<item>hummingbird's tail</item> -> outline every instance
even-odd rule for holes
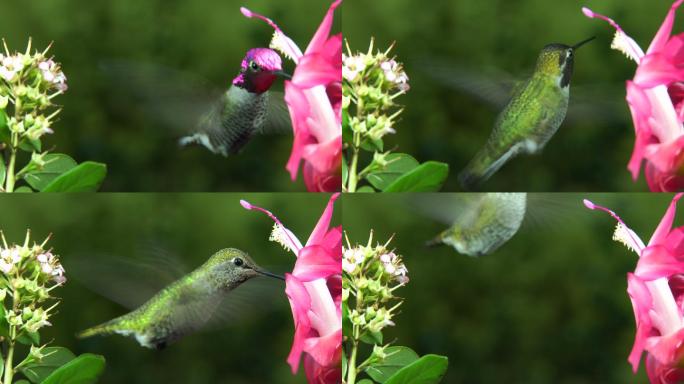
[[[496,172],[516,153],[517,147],[512,148],[500,156],[492,156],[493,150],[487,146],[479,151],[463,170],[459,173],[458,178],[459,183],[464,190],[468,191],[476,189]]]
[[[436,247],[444,244],[443,242],[443,238],[444,232],[442,232],[433,238],[425,242],[425,246],[428,247]]]
[[[127,331],[122,328],[121,321],[117,318],[93,327],[87,329],[76,334],[76,337],[80,339],[87,338],[100,335],[109,335],[115,333],[124,333]]]

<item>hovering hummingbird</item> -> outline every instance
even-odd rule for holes
[[[229,248],[218,251],[201,266],[163,289],[142,305],[129,313],[79,333],[76,337],[83,338],[100,335],[120,334],[126,336],[133,336],[142,347],[161,349],[204,326],[219,309],[221,302],[235,289],[247,281],[258,276],[266,276],[284,280],[283,277],[273,274],[261,268],[245,253],[237,249]]]
[[[184,146],[194,143],[202,145],[214,153],[225,156],[238,153],[247,142],[257,133],[263,132],[272,116],[268,116],[269,112],[278,113],[270,106],[275,102],[269,90],[278,76],[290,78],[282,69],[281,57],[274,50],[266,48],[253,48],[248,51],[242,62],[239,74],[232,80],[232,84],[214,105],[210,111],[202,117],[196,128],[196,132],[179,140],[179,145]],[[280,112],[285,112],[281,107]]]
[[[425,244],[429,246],[443,244],[451,246],[459,253],[474,257],[489,254],[493,252],[509,240],[517,233],[526,214],[527,202],[527,193],[479,193],[477,194],[459,194],[459,205],[450,207],[435,206],[434,209],[458,211],[447,213],[454,216],[455,220],[450,227]]]
[[[561,44],[550,44],[544,47],[539,55],[534,73],[522,86],[515,91],[512,98],[500,114],[487,142],[459,175],[459,182],[464,189],[470,190],[489,178],[509,160],[521,153],[538,154],[558,129],[565,117],[568,107],[570,82],[573,70],[574,52],[580,47],[595,38],[593,37],[572,46]]]

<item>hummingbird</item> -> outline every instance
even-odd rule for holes
[[[282,93],[278,96],[274,95],[269,91],[278,76],[290,79],[290,75],[282,71],[282,60],[278,53],[268,48],[254,48],[248,50],[242,61],[239,73],[233,80],[227,91],[222,94],[212,107],[198,122],[195,132],[178,140],[180,145],[198,144],[207,148],[211,152],[225,156],[238,153],[250,140],[257,133],[261,133],[269,129],[269,124],[286,126],[289,122],[282,98]]]
[[[266,276],[283,280],[284,278],[260,268],[244,251],[228,247],[217,252],[202,265],[185,276],[167,286],[138,308],[129,313],[83,331],[77,334],[77,338],[86,338],[91,336],[117,334],[134,337],[141,346],[159,350],[204,326],[219,309],[221,302],[235,289],[247,281],[258,276]]]
[[[459,182],[464,189],[469,190],[475,188],[490,177],[512,158],[522,153],[533,154],[539,153],[558,129],[567,114],[570,82],[572,75],[575,51],[583,45],[595,38],[591,37],[572,46],[557,43],[547,45],[540,51],[534,73],[525,83],[514,91],[513,96],[498,117],[493,130],[485,145],[458,176]]]
[[[458,206],[454,208],[459,212],[449,212],[456,218],[450,227],[442,232],[433,239],[427,242],[426,245],[433,246],[442,244],[451,246],[459,253],[474,257],[490,254],[512,238],[518,231],[525,216],[527,207],[527,193],[478,193],[476,194],[459,194],[461,199]],[[450,208],[444,207],[434,207],[442,210]]]

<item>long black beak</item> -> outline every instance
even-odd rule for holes
[[[595,39],[596,37],[597,36],[592,36],[594,37],[591,37],[578,43],[571,47],[574,50],[578,49],[578,48],[587,43]]]
[[[291,80],[292,76],[289,74],[281,70],[282,71],[274,71],[273,74],[280,76],[286,79]]]
[[[254,269],[256,272],[262,275],[274,278],[285,281],[285,278],[282,276],[271,273],[267,271],[258,269]]]

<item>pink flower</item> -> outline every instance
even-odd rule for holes
[[[341,306],[342,284],[342,226],[329,228],[335,200],[339,197],[339,193],[331,196],[326,208],[305,245],[270,212],[262,208],[252,205],[245,201],[241,201],[242,206],[248,209],[264,212],[276,222],[270,239],[276,241],[294,253],[297,258],[292,274],[286,274],[286,293],[291,305],[295,327],[294,341],[287,360],[295,374],[298,370],[300,359],[303,354],[304,367],[309,383],[328,384],[339,383],[341,379],[341,353],[342,333]]]
[[[592,18],[597,17],[608,22],[617,30],[611,47],[620,51],[638,64],[634,79],[627,82],[627,99],[633,119],[636,135],[634,150],[628,166],[635,180],[638,176],[641,166],[645,160],[645,174],[649,187],[653,191],[671,191],[684,189],[684,175],[682,175],[684,162],[684,105],[681,100],[684,94],[681,82],[684,78],[684,34],[671,36],[676,10],[684,0],[677,0],[671,7],[665,19],[646,52],[611,19],[605,16],[595,13],[587,8],[581,9],[585,15]]]
[[[681,365],[684,357],[684,227],[672,228],[677,202],[683,195],[677,193],[647,245],[611,210],[596,205],[587,200],[583,201],[588,208],[606,211],[619,222],[613,238],[621,242],[640,256],[635,271],[627,275],[628,286],[627,290],[633,306],[637,329],[634,344],[628,359],[636,373],[643,352],[647,352],[646,367],[651,383],[679,383],[684,377],[684,369]]]
[[[295,62],[296,68],[291,81],[285,81],[285,100],[289,108],[295,137],[292,152],[286,167],[294,181],[297,177],[299,166],[303,160],[303,175],[308,191],[326,192],[339,191],[341,187],[342,131],[341,126],[342,34],[330,35],[335,10],[343,0],[337,0],[331,6],[304,53],[300,49],[273,21],[263,16],[252,12],[245,8],[240,9],[246,17],[256,17],[266,22],[276,30],[270,47],[279,50],[287,57]]]

